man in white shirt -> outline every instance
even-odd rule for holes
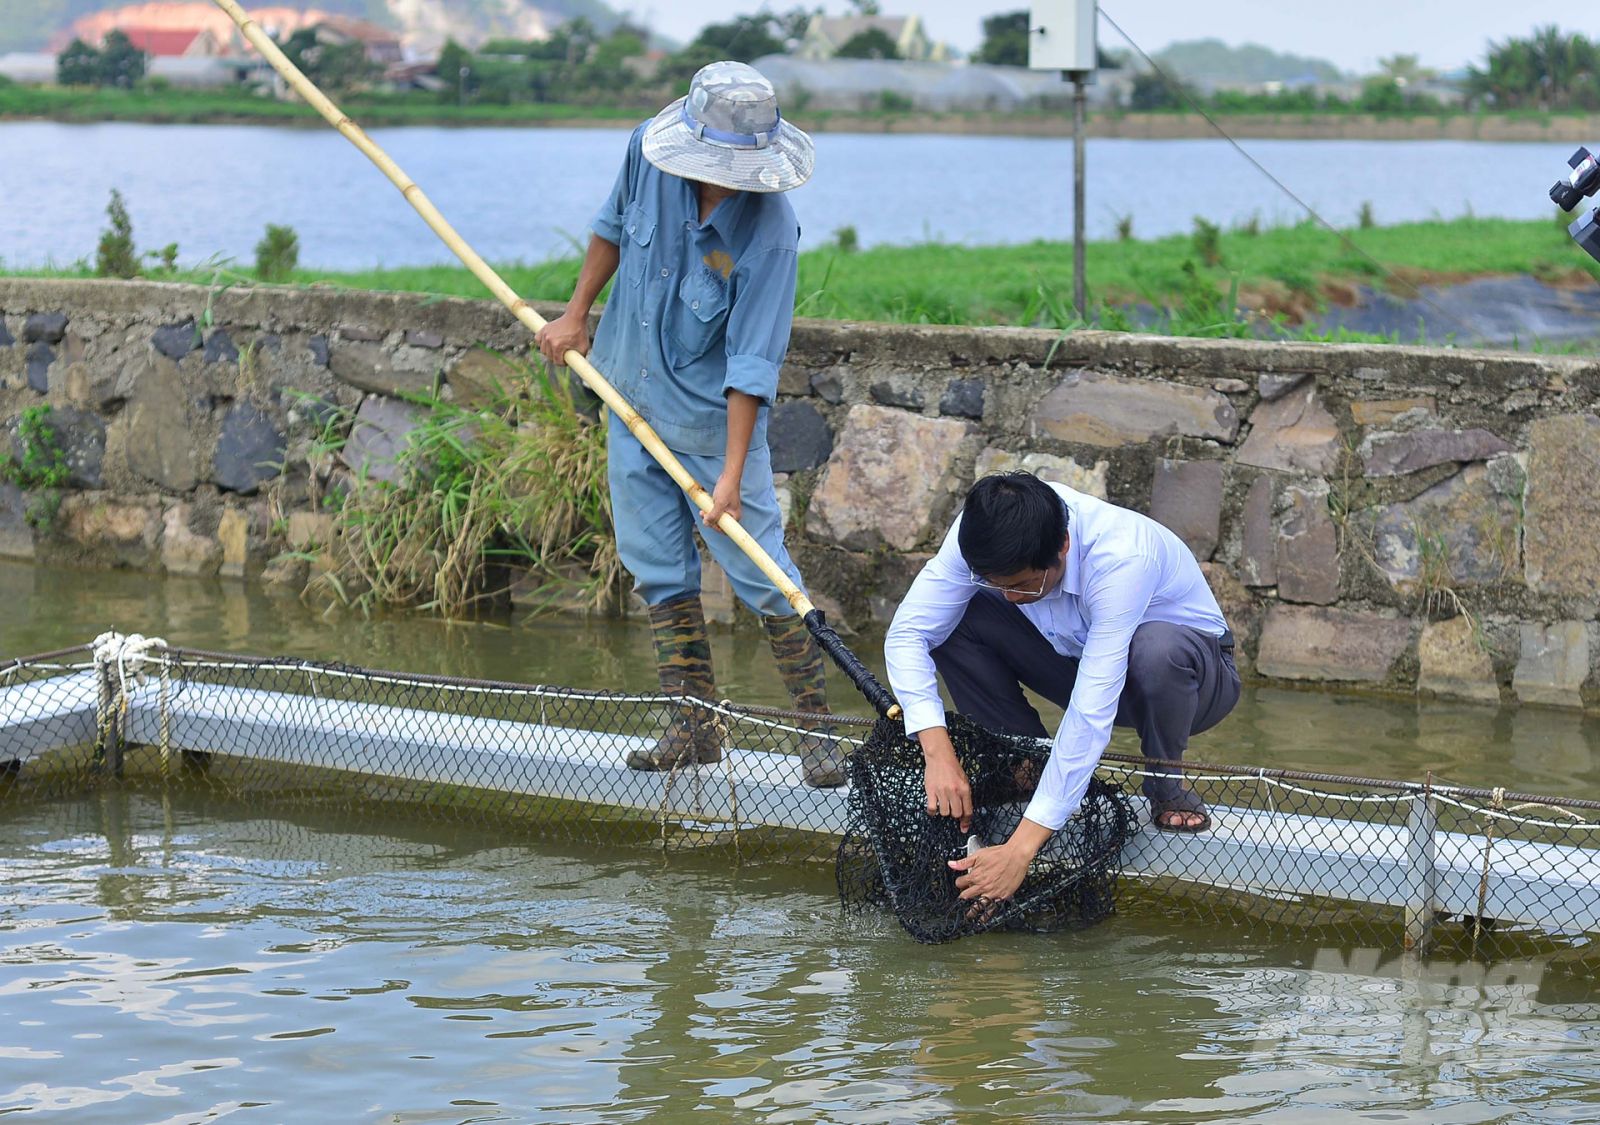
[[[1014,893],[1036,852],[1077,809],[1115,724],[1137,729],[1146,758],[1179,761],[1191,735],[1213,727],[1234,708],[1241,691],[1230,630],[1192,553],[1176,535],[1148,517],[1022,472],[979,479],[939,550],[917,577],[891,623],[885,644],[888,675],[905,713],[906,729],[923,746],[928,813],[956,818],[965,832],[972,817],[971,789],[950,741],[936,677],[942,676],[958,711],[989,729],[1044,738],[1048,732],[1022,690],[1024,686],[1066,709],[1045,769],[1023,819],[1008,841],[952,863],[963,897],[1002,900]],[[1211,822],[1199,797],[1175,777],[1147,778],[1143,784],[1156,828],[1181,832],[1204,831]]]

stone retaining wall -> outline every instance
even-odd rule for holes
[[[1600,707],[1600,416],[1600,366],[1586,360],[1407,348],[1189,340],[1104,333],[799,322],[771,422],[773,461],[791,518],[791,543],[817,602],[847,623],[885,622],[977,474],[1019,466],[1151,514],[1180,533],[1201,560],[1257,674],[1270,679],[1343,683],[1493,701]],[[0,419],[14,452],[23,411],[42,403],[71,465],[68,492],[54,513],[12,484],[0,483],[0,556],[258,580],[283,575],[275,557],[329,534],[329,518],[307,506],[308,450],[328,403],[357,412],[341,470],[382,474],[416,413],[396,392],[437,390],[459,401],[476,402],[527,348],[527,333],[495,303],[323,290],[210,290],[168,284],[0,280]],[[714,576],[707,589],[714,609],[726,593]]]

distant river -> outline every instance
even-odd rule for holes
[[[0,262],[8,266],[64,265],[93,255],[111,188],[126,196],[141,250],[176,242],[186,265],[218,254],[248,262],[267,223],[289,224],[299,233],[302,265],[333,270],[439,263],[450,256],[381,175],[333,130],[222,125],[65,124],[0,122]],[[1071,140],[1009,137],[824,133],[817,137],[817,176],[793,195],[808,248],[852,224],[863,245],[937,241],[975,245],[1067,238],[1071,229]],[[627,137],[620,129],[418,128],[374,130],[375,137],[484,256],[495,261],[534,261],[570,252],[614,177]],[[1330,221],[1353,225],[1362,202],[1370,200],[1379,223],[1464,215],[1539,218],[1553,213],[1546,194],[1573,147],[1569,144],[1262,140],[1243,142],[1247,150]],[[1093,238],[1112,237],[1118,216],[1130,215],[1138,238],[1187,231],[1197,214],[1230,226],[1258,215],[1265,224],[1299,219],[1294,204],[1221,140],[1090,140],[1087,224]]]

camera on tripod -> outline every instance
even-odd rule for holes
[[[1563,211],[1572,212],[1584,198],[1594,196],[1600,189],[1600,162],[1585,148],[1579,148],[1568,162],[1573,171],[1567,179],[1557,182],[1550,190],[1550,197]],[[1600,208],[1576,219],[1568,228],[1569,233],[1586,252],[1600,262]]]

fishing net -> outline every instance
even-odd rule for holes
[[[1091,926],[1114,912],[1121,851],[1138,829],[1129,800],[1119,787],[1093,779],[1078,813],[1050,838],[1012,898],[998,903],[962,901],[947,861],[967,855],[969,835],[981,846],[1005,842],[1020,821],[1049,755],[1048,745],[1029,738],[998,734],[953,714],[947,717],[951,738],[971,786],[975,814],[969,832],[963,833],[954,819],[926,813],[923,754],[897,721],[881,719],[851,761],[849,817],[838,854],[837,875],[840,898],[849,909],[891,909],[907,932],[920,942],[937,943],[996,929],[1047,932]]]
[[[840,715],[826,717],[675,697],[415,675],[286,658],[203,653],[111,633],[91,647],[0,661],[0,834],[28,804],[102,795],[103,833],[113,850],[134,847],[115,804],[124,797],[294,823],[386,824],[396,816],[493,826],[501,839],[660,850],[664,859],[717,857],[734,864],[831,865],[846,903],[896,913],[912,933],[933,941],[991,929],[1047,930],[1086,925],[1115,909],[1124,919],[1231,931],[1235,941],[1281,940],[1460,959],[1549,956],[1587,980],[1600,977],[1600,801],[1462,786],[1431,775],[1416,782],[1104,755],[1082,810],[1052,841],[1013,900],[968,918],[944,861],[965,852],[966,838],[949,819],[926,816],[920,754],[896,724]],[[1043,746],[950,721],[979,805],[975,833],[989,844],[1009,837],[1048,758]],[[722,759],[673,771],[637,772],[625,760],[675,731],[689,709],[717,734]],[[1208,807],[1213,826],[1202,834],[1154,831],[1139,786],[1148,777],[1178,775]],[[823,739],[852,759],[851,786],[818,790],[804,782],[804,752]]]

